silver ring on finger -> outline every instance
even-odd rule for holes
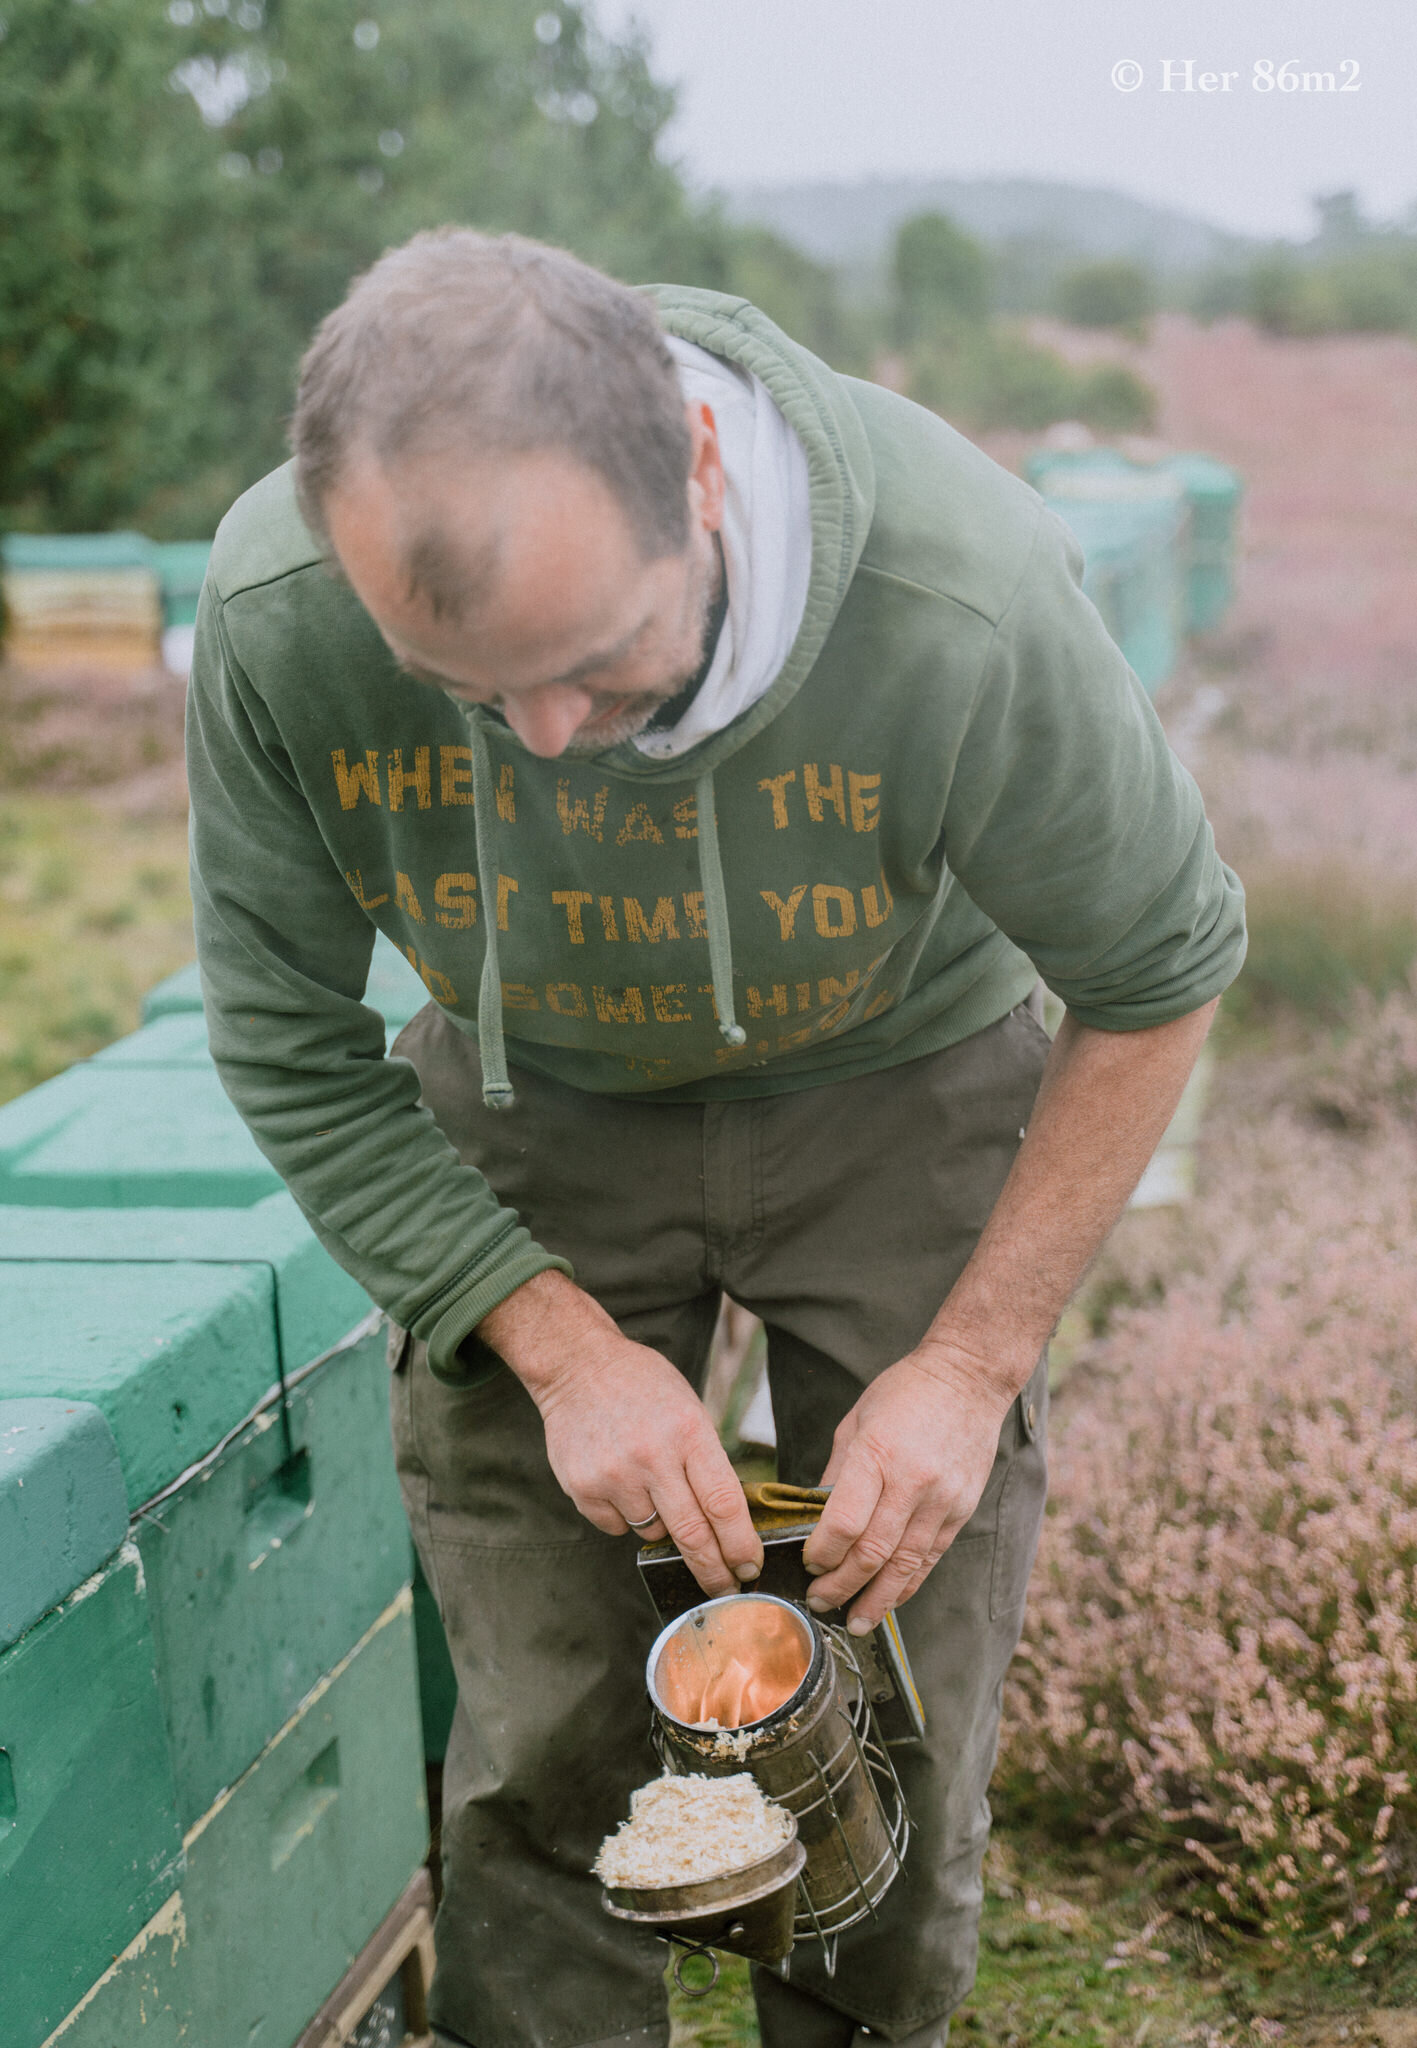
[[[638,1521],[625,1517],[628,1527],[636,1530],[645,1528],[660,1519],[658,1510],[652,1508],[650,1514]]]

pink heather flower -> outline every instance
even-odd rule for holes
[[[1060,1401],[1052,1496],[1025,1632],[1007,1687],[999,1782],[1068,1824],[1120,1825],[1183,1850],[1195,1870],[1194,1908],[1300,1955],[1364,1929],[1349,1964],[1363,1968],[1408,1916],[1417,1812],[1409,1761],[1417,1751],[1417,1153],[1417,996],[1366,1011],[1346,1047],[1323,1068],[1324,1087],[1344,1090],[1346,1136],[1315,1124],[1313,1066],[1259,1119],[1232,1101],[1207,1145],[1203,1195],[1161,1244],[1113,1248],[1110,1279],[1138,1305],[1118,1311]],[[1221,1086],[1248,1085],[1242,1068]]]

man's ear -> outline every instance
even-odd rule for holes
[[[689,484],[691,514],[706,531],[715,531],[722,527],[726,486],[716,423],[712,409],[706,402],[686,406],[686,416],[691,436],[692,451]]]

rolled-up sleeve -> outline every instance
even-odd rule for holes
[[[973,900],[1033,962],[1042,978],[1081,1023],[1117,1032],[1162,1024],[1195,1010],[1221,993],[1240,970],[1245,948],[1243,892],[1236,876],[1219,858],[1198,786],[1171,750],[1155,710],[1080,587],[1081,555],[1063,523],[1044,511],[1025,573],[991,640],[946,808],[943,840],[948,864]]]

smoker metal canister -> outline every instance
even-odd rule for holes
[[[794,1815],[806,1855],[796,1932],[828,1938],[872,1913],[900,1868],[907,1826],[901,1803],[893,1821],[886,1814],[867,1749],[875,1749],[892,1786],[895,1778],[883,1751],[870,1742],[869,1713],[857,1674],[853,1679],[850,1700],[836,1654],[822,1626],[794,1605],[770,1595],[745,1592],[703,1603],[664,1628],[648,1656],[647,1685],[668,1759],[677,1770],[709,1775],[748,1771],[764,1793]],[[740,1650],[760,1626],[772,1638],[779,1658],[785,1629],[796,1632],[803,1672],[790,1694],[762,1718],[727,1731],[696,1727],[684,1717],[686,1696],[682,1679],[669,1667],[703,1644],[705,1669],[722,1657],[722,1638],[731,1634]]]
[[[613,1917],[646,1926],[692,1954],[718,1947],[766,1964],[776,1964],[790,1954],[793,1945],[795,1894],[806,1856],[794,1826],[791,1835],[780,1847],[751,1865],[697,1882],[652,1888],[605,1885],[603,1905]],[[688,1995],[696,1995],[680,1976],[676,1962],[676,1978]]]

